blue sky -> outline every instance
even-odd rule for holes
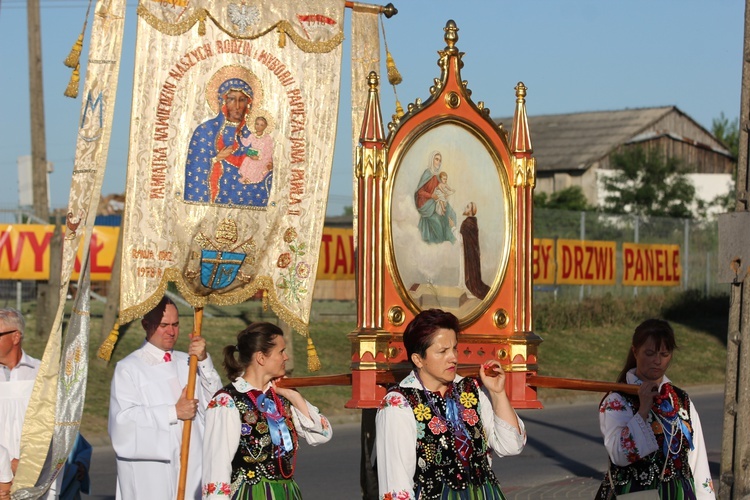
[[[443,28],[448,19],[455,20],[459,28],[459,49],[465,53],[462,77],[468,81],[474,101],[484,101],[494,116],[512,116],[515,84],[522,80],[528,88],[527,108],[530,115],[675,105],[706,128],[722,112],[731,119],[739,115],[743,34],[744,3],[740,0],[466,0],[462,2],[439,0],[393,0],[400,13],[385,23],[388,44],[405,82],[396,87],[402,104],[429,97],[429,87],[439,74],[436,52],[444,47]],[[52,208],[66,206],[74,158],[76,131],[81,102],[62,96],[71,72],[62,63],[81,29],[87,3],[83,0],[41,0],[41,11],[47,156],[55,168],[49,179]],[[0,209],[18,206],[16,157],[30,154],[26,0],[0,0],[0,100],[2,107],[0,126]],[[136,17],[136,0],[128,0],[125,40],[115,118],[103,194],[124,192]],[[347,14],[347,40],[344,47],[340,117],[328,213],[338,215],[351,202],[351,173],[348,44],[349,18]],[[384,117],[387,122],[394,109],[393,91],[386,85],[381,92]]]

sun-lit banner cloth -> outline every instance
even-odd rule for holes
[[[62,436],[57,431],[55,412],[58,396],[58,375],[65,367],[60,364],[61,352],[62,322],[67,292],[79,245],[83,241],[84,255],[88,255],[90,242],[106,164],[119,71],[126,0],[99,0],[95,8],[85,82],[82,98],[82,110],[79,118],[75,160],[70,192],[65,235],[63,241],[60,301],[34,386],[22,433],[20,462],[13,484],[13,492],[36,485],[48,453],[54,429],[60,453],[66,448],[65,457],[75,441],[75,434],[68,440],[58,441]],[[83,390],[74,392],[77,400],[68,403],[83,405]],[[28,498],[18,494],[14,492],[14,498]],[[88,334],[85,341],[86,351],[88,343]],[[82,382],[85,387],[85,376]]]
[[[62,358],[57,385],[57,403],[51,451],[35,487],[15,491],[13,495],[13,499],[30,499],[37,498],[45,492],[60,474],[78,434],[84,405],[88,367],[88,351],[90,327],[90,296],[89,262],[87,258],[81,273],[82,277],[73,306],[72,313],[65,337],[62,353]],[[27,421],[31,415],[27,414]]]
[[[139,4],[134,88],[123,244],[120,323],[140,317],[158,302],[172,280],[184,298],[195,308],[209,304],[228,305],[244,301],[261,290],[277,315],[301,333],[306,334],[330,180],[339,94],[344,1],[326,0],[243,4],[218,1],[190,2],[167,0],[143,2]]]
[[[355,151],[359,143],[364,112],[369,88],[367,82],[367,78],[370,72],[374,71],[380,74],[380,41],[378,27],[381,6],[354,2],[352,9],[351,24],[351,49],[352,53],[351,64],[351,76],[352,164],[356,155]],[[357,234],[357,215],[358,209],[357,178],[353,175],[353,223],[354,233]]]

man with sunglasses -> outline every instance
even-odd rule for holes
[[[20,441],[24,418],[40,363],[40,360],[31,357],[23,351],[22,344],[25,327],[25,321],[23,315],[17,310],[10,308],[0,308],[0,423],[0,445],[6,449],[10,458],[12,471],[15,473],[20,453]]]

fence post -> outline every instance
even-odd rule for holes
[[[586,234],[585,228],[586,212],[581,210],[580,215],[580,239],[581,241],[585,240]],[[583,301],[584,295],[584,285],[582,284],[579,291],[579,302]]]
[[[689,239],[690,219],[684,219],[684,247],[683,270],[684,283],[683,288],[684,290],[688,290],[689,272]]]
[[[635,215],[634,232],[634,243],[639,243],[639,223],[640,219],[638,214]],[[638,287],[634,285],[633,292],[633,296],[637,298],[638,292]]]
[[[704,297],[707,298],[710,293],[710,258],[711,252],[707,250],[706,254],[705,267],[705,286]]]

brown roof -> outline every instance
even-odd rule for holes
[[[559,171],[586,170],[594,163],[611,153],[615,148],[629,141],[666,115],[674,111],[685,115],[674,106],[575,113],[566,114],[529,116],[528,119],[533,151],[536,161],[537,169],[544,171]],[[512,127],[512,118],[496,118],[495,122],[502,122],[508,130]]]

